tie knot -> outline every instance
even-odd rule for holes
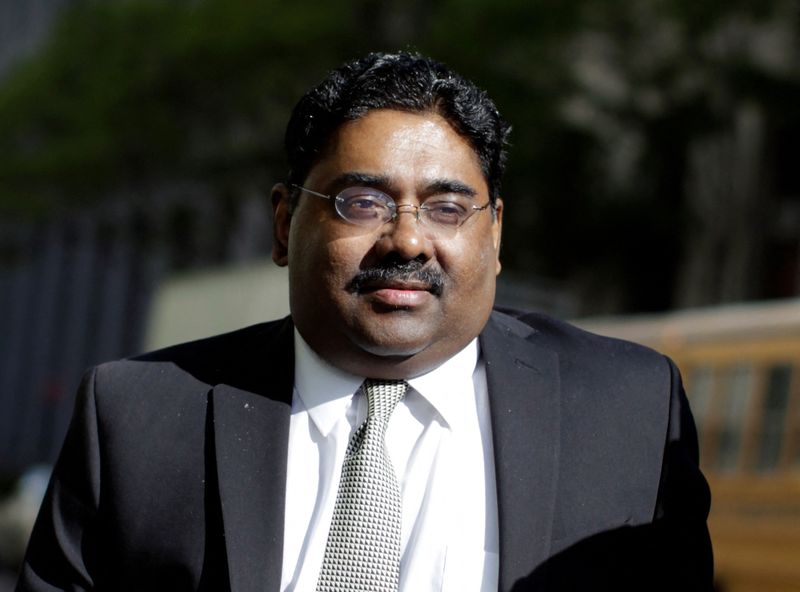
[[[409,386],[404,380],[382,380],[366,379],[363,384],[363,389],[367,397],[368,403],[368,418],[377,417],[387,421],[397,405],[407,392]]]

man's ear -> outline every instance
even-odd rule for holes
[[[496,268],[496,274],[499,274],[502,268],[500,260],[500,249],[502,232],[503,200],[498,197],[495,204],[494,211],[494,217],[492,229],[493,244],[495,252]]]
[[[280,266],[288,266],[289,234],[291,222],[290,191],[288,187],[282,183],[275,184],[271,191],[271,199],[273,211],[273,239],[272,258],[275,263]]]

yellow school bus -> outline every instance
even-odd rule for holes
[[[596,332],[645,343],[672,357],[680,368],[698,427],[702,467],[712,487],[712,510],[709,523],[715,550],[715,566],[719,590],[726,592],[800,592],[800,299],[670,313],[658,316],[587,320],[578,323]]]

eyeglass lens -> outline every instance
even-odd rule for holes
[[[426,233],[436,236],[452,236],[469,217],[488,206],[477,208],[467,199],[458,196],[427,202],[421,206],[406,204],[398,206],[391,197],[374,188],[351,187],[344,190],[335,198],[336,210],[342,218],[357,225],[375,228],[392,220],[403,213],[413,214],[426,229]]]

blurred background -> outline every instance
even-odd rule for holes
[[[0,0],[0,562],[6,566],[0,589],[11,581],[51,465],[63,439],[81,374],[90,364],[284,315],[288,310],[285,272],[270,264],[271,227],[268,189],[287,172],[282,150],[283,129],[294,101],[333,66],[371,50],[416,49],[447,63],[486,89],[513,126],[509,167],[503,190],[506,208],[499,304],[543,310],[597,330],[650,344],[675,357],[683,372],[700,431],[702,462],[715,494],[711,517],[720,591],[800,591],[800,71],[800,7],[795,0],[730,0],[724,3],[687,0],[299,0],[294,2],[230,0]]]

